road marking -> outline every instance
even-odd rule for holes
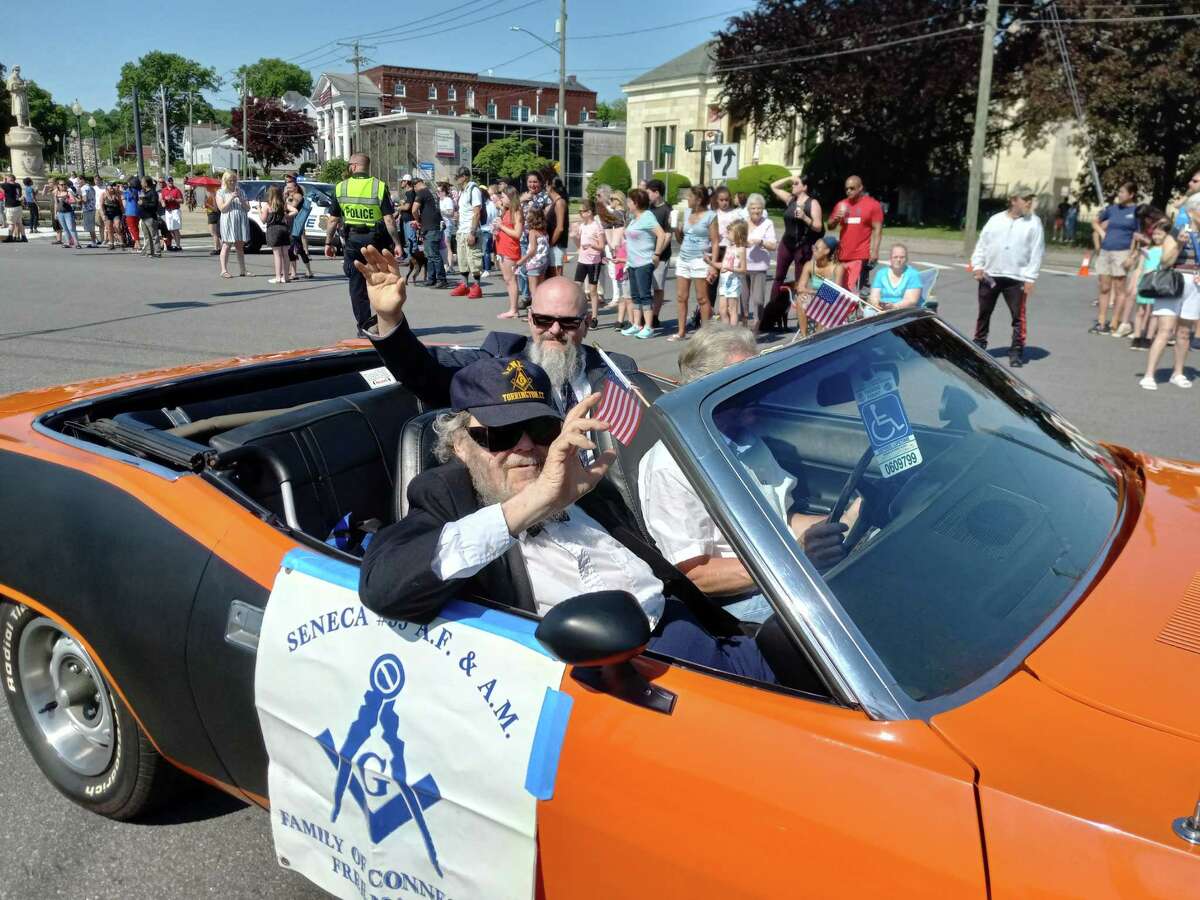
[[[1050,274],[1074,278],[1079,277],[1077,273],[1049,268],[1042,268],[1038,271],[1043,274]],[[967,268],[967,264],[959,263],[954,267],[965,269]]]
[[[949,265],[939,264],[927,261],[918,260],[914,260],[914,263],[939,270],[947,270],[953,268]]]

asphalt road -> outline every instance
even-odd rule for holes
[[[0,245],[0,395],[81,379],[223,357],[329,344],[352,335],[352,320],[340,261],[315,259],[318,279],[279,287],[268,285],[272,258],[264,254],[250,259],[251,278],[219,279],[216,261],[198,239],[187,243],[193,248],[158,261],[104,250],[67,251],[37,239],[25,245]],[[0,705],[0,898],[40,898],[268,898],[324,896],[275,864],[267,816],[201,787],[158,819],[138,824],[117,824],[83,813],[48,786],[15,732],[7,708]],[[1147,356],[1128,350],[1128,341],[1088,336],[1096,280],[1044,272],[1029,311],[1029,360],[1020,375],[1084,433],[1161,455],[1200,459],[1200,388],[1187,392],[1163,383],[1155,394],[1137,388]],[[420,288],[410,291],[409,320],[429,340],[476,345],[494,327],[522,330],[525,324],[500,322],[493,316],[506,307],[499,279],[489,282],[483,300],[471,301]],[[953,257],[914,253],[915,261],[943,265],[936,291],[945,319],[969,334],[974,320],[974,283]],[[597,339],[603,346],[631,353],[644,368],[674,374],[677,345],[662,340],[636,341],[611,331],[612,313],[603,313]],[[993,321],[994,353],[1003,360],[1008,314],[1000,308]],[[1200,355],[1194,355],[1188,376],[1199,377]],[[673,303],[668,302],[663,319],[673,318]]]

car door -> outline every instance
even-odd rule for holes
[[[568,672],[562,684],[574,700],[552,799],[542,803],[538,813],[541,884],[546,898],[601,899],[645,893],[660,898],[813,896],[985,897],[986,884],[972,769],[921,721],[882,722],[811,696],[774,689],[644,657],[637,664],[656,686],[676,696],[670,713],[654,711],[585,686]]]

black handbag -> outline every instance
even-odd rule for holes
[[[1142,296],[1155,299],[1177,299],[1182,296],[1184,288],[1184,282],[1182,273],[1175,269],[1166,269],[1146,273],[1139,279],[1137,291]]]

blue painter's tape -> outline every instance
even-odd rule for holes
[[[570,695],[552,688],[547,688],[535,733],[526,774],[525,789],[538,800],[550,800],[553,796],[561,752],[574,700]]]
[[[357,592],[359,584],[359,569],[355,565],[310,551],[299,549],[294,549],[286,554],[281,563],[282,567],[294,570]]]
[[[551,659],[553,655],[535,639],[534,632],[537,626],[536,621],[461,600],[452,600],[440,611],[439,618],[455,622],[506,638]],[[282,561],[282,566],[353,591],[357,593],[359,585],[359,569],[356,565],[302,549],[295,549],[286,554]]]

